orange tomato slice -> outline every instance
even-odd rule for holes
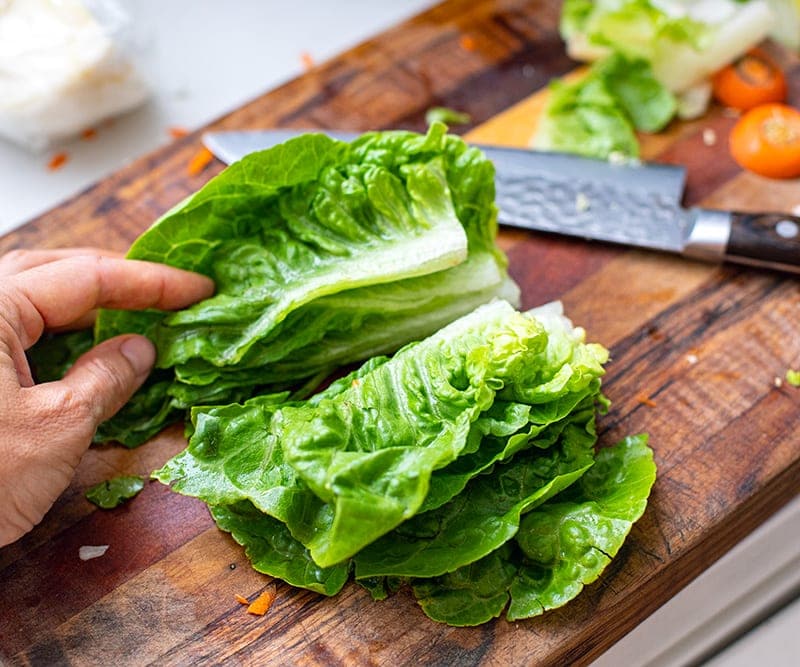
[[[739,165],[748,170],[763,176],[780,179],[800,177],[800,111],[792,107],[781,104],[765,104],[746,112],[737,122],[730,134],[730,152]]]
[[[712,79],[713,93],[716,99],[727,106],[745,111],[765,103],[784,102],[787,96],[787,86],[784,74],[776,63],[762,49],[753,49],[730,65],[717,72]]]

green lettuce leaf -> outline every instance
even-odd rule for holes
[[[398,131],[369,133],[349,144],[318,135],[304,135],[235,163],[159,220],[133,244],[128,257],[161,262],[211,275],[218,287],[215,296],[177,313],[101,311],[94,333],[98,341],[123,332],[141,332],[157,342],[159,370],[120,413],[98,431],[98,439],[111,435],[130,446],[138,444],[193,406],[243,401],[252,394],[288,388],[345,364],[395,350],[410,340],[422,338],[495,296],[517,301],[519,291],[506,274],[506,259],[495,243],[497,229],[493,166],[480,151],[447,134],[445,126],[436,122],[425,135]]]
[[[145,481],[143,477],[135,475],[130,476],[120,476],[109,479],[90,488],[86,491],[85,496],[88,500],[97,506],[104,509],[111,509],[136,496],[144,487]]]
[[[587,76],[586,80],[570,84],[556,79],[550,85],[551,95],[541,117],[533,145],[540,150],[573,153],[590,157],[605,158],[612,154],[636,157],[639,153],[638,141],[630,121],[603,82],[599,78]]]
[[[524,564],[510,590],[512,600],[508,612],[509,620],[527,618],[563,605],[580,593],[584,586],[595,581],[612,558],[617,554],[632,526],[643,515],[656,474],[652,451],[647,444],[647,435],[640,434],[625,439],[613,447],[600,450],[595,464],[574,488],[569,489],[553,503],[543,506],[525,518],[516,539],[524,558]]]
[[[594,414],[591,408],[582,415],[588,422],[584,424],[573,424],[561,431],[558,446],[541,451],[533,443],[507,463],[498,464],[492,472],[474,477],[464,491],[439,508],[414,516],[386,535],[362,549],[354,558],[356,578],[383,576],[431,577],[441,575],[478,560],[501,546],[517,533],[522,514],[545,502],[581,477],[593,465],[594,425]]]
[[[636,130],[652,133],[661,131],[677,113],[677,98],[655,78],[651,67],[645,60],[625,58],[617,53],[597,63],[598,71],[607,88],[631,122]]]
[[[245,546],[245,552],[255,570],[281,579],[294,586],[305,588],[329,596],[337,594],[348,580],[350,565],[345,563],[326,568],[320,567],[314,562],[306,548],[292,536],[283,522],[261,512],[248,502],[244,501],[230,506],[210,506],[211,515],[220,529],[230,533],[237,542]]]
[[[435,620],[453,625],[477,625],[497,616],[508,606],[507,616],[510,621],[528,618],[565,604],[579,594],[585,585],[595,581],[620,548],[632,525],[643,513],[657,472],[645,434],[627,438],[616,445],[599,451],[594,465],[574,484],[550,501],[539,506],[525,516],[514,539],[481,560],[440,577],[412,581],[412,588],[426,614]]]
[[[508,605],[510,587],[516,579],[518,568],[515,562],[515,550],[512,542],[507,542],[498,549],[477,561],[440,577],[412,581],[412,590],[420,606],[426,615],[433,620],[455,626],[472,626],[479,625],[499,616]]]
[[[635,131],[655,132],[661,130],[674,116],[677,110],[677,100],[653,75],[650,65],[643,59],[630,59],[616,53],[594,64],[584,78],[572,83],[556,80],[550,85],[551,93],[535,136],[535,146],[540,149],[575,153],[591,157],[606,158],[614,154],[632,157],[639,156],[639,146]]]

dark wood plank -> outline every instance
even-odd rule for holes
[[[70,489],[36,530],[0,554],[0,658],[15,664],[264,664],[584,664],[600,654],[800,491],[800,391],[774,382],[788,367],[800,367],[800,293],[796,279],[762,271],[710,266],[671,257],[503,229],[500,240],[527,307],[559,297],[572,318],[613,352],[604,388],[614,405],[599,423],[605,445],[625,434],[648,431],[660,473],[649,509],[608,571],[569,606],[528,622],[510,624],[502,620],[474,629],[452,629],[428,621],[406,592],[376,604],[355,584],[332,600],[280,584],[274,609],[264,618],[248,616],[233,595],[255,596],[270,580],[254,572],[233,540],[213,528],[204,506],[152,484],[132,503],[111,513],[94,511],[81,495],[88,486],[118,472],[148,473],[185,444],[178,428],[167,431],[140,449],[95,448],[86,456]],[[574,65],[564,54],[555,26],[561,3],[518,0],[451,0],[335,58],[212,124],[215,129],[281,126],[368,129],[391,127],[423,128],[425,109],[443,103],[471,114],[481,138],[525,144],[543,99],[527,97]],[[93,244],[123,250],[155,218],[223,168],[214,162],[201,175],[187,176],[186,166],[200,146],[197,132],[135,162],[0,241],[0,252],[17,247]],[[771,182],[740,171],[728,156],[724,138],[735,118],[716,106],[702,120],[673,124],[661,135],[642,137],[644,156],[689,165],[688,202],[720,207],[787,210],[800,203],[800,182]],[[792,100],[800,100],[800,67],[796,59],[774,49],[789,74]],[[105,557],[82,564],[75,553],[82,544],[111,544]],[[713,146],[702,140],[704,130],[714,129],[718,140]],[[475,49],[464,50],[460,38],[468,34]]]

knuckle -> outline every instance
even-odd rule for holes
[[[22,293],[14,282],[13,276],[9,279],[4,279],[0,285],[0,320],[4,325],[0,334],[9,340],[13,338],[19,340],[26,349],[38,339],[44,327],[44,322],[41,314]]]
[[[51,426],[55,424],[64,425],[82,424],[93,421],[95,416],[95,410],[91,400],[84,395],[76,391],[72,387],[64,386],[57,392],[53,392],[45,403],[39,406],[38,415],[42,423]]]
[[[128,393],[132,372],[132,368],[122,363],[115,364],[109,363],[105,360],[95,358],[86,360],[85,371],[93,380],[92,385],[93,393],[117,396]]]
[[[27,266],[30,255],[30,250],[19,248],[17,249],[13,249],[0,256],[0,264],[4,269],[15,270]]]

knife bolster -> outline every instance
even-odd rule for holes
[[[707,261],[722,261],[726,254],[731,235],[731,216],[729,212],[697,208],[691,210],[694,215],[693,223],[683,251],[686,256]]]

